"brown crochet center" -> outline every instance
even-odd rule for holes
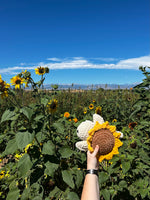
[[[94,146],[99,145],[99,154],[101,155],[105,155],[111,152],[112,151],[115,144],[115,140],[113,135],[109,129],[101,129],[97,131],[96,131],[93,136],[91,145],[94,150],[95,148],[96,147]]]

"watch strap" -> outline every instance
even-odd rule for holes
[[[86,169],[86,174],[94,174],[98,176],[98,170],[92,169],[88,169],[87,171]]]

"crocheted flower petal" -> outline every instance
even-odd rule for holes
[[[116,132],[113,133],[113,136],[116,138],[120,138],[121,133],[116,131]]]
[[[88,150],[88,146],[87,141],[80,141],[75,144],[78,149],[82,151],[87,151]]]
[[[124,138],[122,137],[124,136],[122,132],[118,131],[115,132],[120,133],[120,138]]]
[[[93,116],[93,121],[95,124],[97,120],[100,124],[104,123],[104,119],[98,114],[95,113]]]
[[[123,145],[123,143],[117,138],[115,138],[115,147],[119,147]]]

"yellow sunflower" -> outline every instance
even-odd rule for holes
[[[101,115],[102,108],[103,107],[100,106],[96,107],[95,113]]]
[[[0,179],[4,178],[5,174],[5,171],[4,170],[0,172]]]
[[[91,105],[90,103],[89,108],[91,111],[94,107],[94,105],[92,104]]]
[[[87,108],[86,107],[83,109],[83,113],[86,114],[87,112]]]
[[[69,118],[70,117],[70,113],[69,112],[65,112],[64,115],[64,117]]]
[[[56,112],[58,104],[58,102],[55,98],[54,100],[50,100],[48,104],[47,103],[47,108],[50,113],[52,113]]]
[[[112,122],[117,122],[117,119],[113,119]]]
[[[87,139],[88,149],[92,152],[93,152],[96,145],[99,145],[99,151],[98,156],[99,162],[101,162],[105,159],[108,160],[112,159],[113,155],[118,154],[119,154],[118,148],[124,144],[119,140],[121,133],[116,131],[116,126],[109,125],[109,122],[107,121],[102,124],[99,124],[97,121],[94,127],[89,131],[89,136]]]
[[[11,86],[9,84],[2,80],[1,75],[0,76],[0,94],[2,98],[9,96],[8,95],[8,88]]]
[[[18,76],[16,76],[10,79],[12,80],[10,81],[12,85],[15,85],[15,89],[20,88],[20,87],[24,82],[25,84],[25,80],[22,78]]]
[[[79,121],[77,120],[79,119],[75,118],[72,120],[76,123]]]
[[[44,75],[45,73],[45,68],[40,66],[41,67],[35,68],[35,73],[39,75]]]

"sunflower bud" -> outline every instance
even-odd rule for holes
[[[45,73],[49,73],[49,68],[47,67],[45,67]]]
[[[134,142],[130,144],[130,147],[134,149],[137,147],[137,142],[135,140]]]

